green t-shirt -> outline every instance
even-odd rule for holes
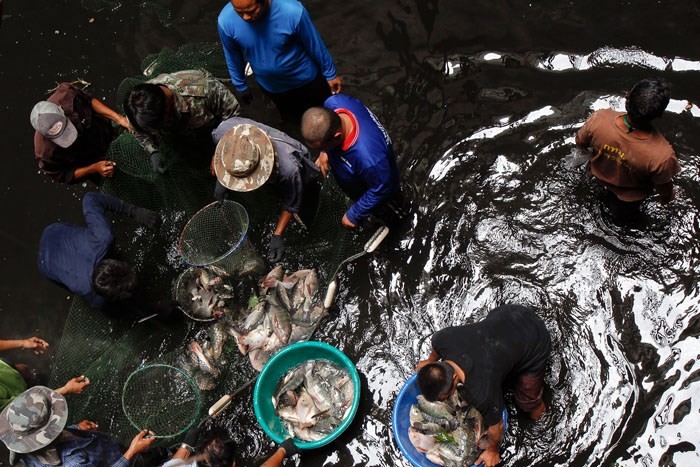
[[[20,373],[4,361],[0,360],[0,410],[4,409],[13,399],[22,393],[27,389],[27,385]]]

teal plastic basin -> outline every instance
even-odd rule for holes
[[[253,396],[254,412],[258,422],[267,435],[279,444],[291,436],[275,413],[272,400],[280,378],[286,374],[290,369],[308,360],[326,360],[337,364],[348,371],[354,387],[354,396],[349,414],[333,432],[318,441],[308,442],[294,438],[294,443],[299,449],[306,450],[313,449],[326,445],[338,437],[351,423],[357,411],[360,399],[360,382],[358,373],[353,363],[343,352],[328,344],[316,341],[308,341],[293,344],[276,353],[264,366],[257,379]]]

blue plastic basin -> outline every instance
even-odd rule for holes
[[[400,450],[403,454],[411,463],[414,467],[441,467],[438,465],[428,460],[425,455],[417,450],[410,441],[408,434],[408,430],[410,426],[410,410],[412,405],[417,403],[417,397],[420,393],[417,383],[417,374],[414,374],[404,385],[397,396],[392,413],[392,428],[394,436]],[[504,433],[507,427],[507,413],[504,408],[503,414],[504,428]]]

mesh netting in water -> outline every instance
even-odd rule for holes
[[[184,433],[197,420],[201,405],[201,398],[199,390],[194,382],[186,372],[181,369],[169,365],[157,364],[144,366],[134,371],[128,378],[123,388],[122,397],[122,406],[124,413],[134,427],[138,431],[145,429],[152,431],[157,438],[169,438]]]
[[[248,215],[245,208],[239,203],[229,200],[222,202],[214,202],[199,210],[188,222],[184,228],[179,243],[179,251],[184,261],[191,265],[198,266],[214,266],[222,269],[229,274],[249,274],[253,273],[262,274],[264,270],[264,264],[247,237],[249,222]]]
[[[107,157],[117,163],[117,169],[113,178],[103,180],[98,190],[120,197],[129,203],[159,211],[165,222],[158,232],[152,232],[134,223],[132,219],[115,216],[113,228],[115,236],[113,255],[134,264],[139,274],[139,288],[143,293],[143,299],[150,302],[170,298],[173,285],[187,266],[178,253],[179,238],[188,220],[213,200],[214,179],[209,172],[209,163],[214,147],[207,128],[196,134],[188,134],[176,141],[160,141],[160,149],[168,171],[163,175],[153,174],[148,156],[130,134],[123,134],[111,144]],[[200,337],[208,323],[199,323],[180,317],[171,322],[163,322],[153,319],[139,324],[114,318],[93,310],[78,296],[72,302],[50,381],[51,387],[58,387],[77,375],[86,375],[93,384],[82,394],[68,396],[70,423],[88,419],[98,422],[101,428],[126,445],[137,432],[122,409],[121,400],[123,387],[131,373],[144,365],[161,364],[180,368],[181,357],[192,339]],[[350,204],[331,177],[327,177],[322,186],[319,204],[313,222],[304,229],[296,221],[289,224],[285,237],[286,250],[284,264],[291,270],[313,267],[317,269],[323,286],[344,259],[362,250],[364,243],[372,232],[359,232],[341,227],[340,220]],[[233,193],[232,198],[249,212],[247,240],[256,260],[260,258],[256,251],[265,252],[279,213],[279,199],[269,186],[250,193]],[[223,395],[232,393],[256,376],[245,356],[240,354],[232,338],[226,342],[220,362],[220,373],[213,388],[201,392],[202,406],[196,422],[206,415],[206,409]],[[209,67],[213,70],[226,70],[221,53],[196,52],[193,47],[182,47],[176,54],[165,49],[158,57],[156,73]],[[119,89],[119,103],[134,84],[143,81],[144,77],[126,78]],[[250,297],[241,296],[239,305],[244,306]],[[170,444],[178,438],[173,436],[166,444]],[[240,259],[239,254],[227,257]]]

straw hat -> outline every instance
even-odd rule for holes
[[[52,389],[42,386],[35,386],[22,393],[9,404],[0,415],[0,438],[5,444],[9,450],[18,453],[30,453],[47,446],[59,436],[66,424],[68,413],[66,401],[62,395]]]
[[[255,190],[264,184],[269,178],[275,166],[275,154],[274,147],[269,137],[262,129],[250,124],[240,124],[234,126],[226,132],[217,145],[214,157],[214,167],[218,181],[225,187],[233,191],[244,192]]]

